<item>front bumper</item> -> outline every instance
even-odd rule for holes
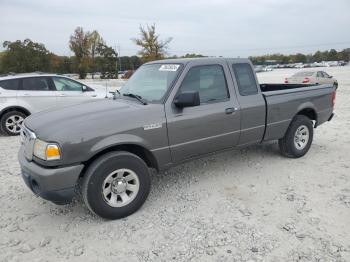
[[[31,161],[29,161],[25,158],[24,153],[23,147],[21,147],[18,156],[19,161],[21,168],[21,172],[23,180],[33,193],[45,199],[53,202],[57,204],[66,204],[71,202],[76,193],[75,189],[78,182],[79,177],[84,166],[83,164],[73,166],[54,168],[46,168],[42,167]]]

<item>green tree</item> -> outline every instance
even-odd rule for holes
[[[331,49],[328,54],[327,59],[329,61],[336,61],[337,59],[337,54],[338,54],[336,50],[335,49]]]
[[[13,42],[9,41],[6,41],[2,44],[5,49],[2,55],[2,72],[6,73],[11,72],[21,73],[25,72],[44,71],[50,71],[50,53],[43,44],[34,42],[29,39],[26,39],[23,41],[18,40]]]
[[[4,54],[4,52],[0,52],[0,74],[4,72],[3,69],[2,65],[2,61]]]
[[[120,57],[121,66],[122,70],[135,70],[142,65],[142,61],[141,61],[140,57],[136,56],[124,56]]]
[[[306,55],[299,53],[298,53],[294,55],[291,55],[291,59],[290,59],[292,63],[306,63],[307,61]]]
[[[322,53],[321,51],[317,51],[313,56],[313,61],[316,62],[321,62],[323,58]]]
[[[58,56],[54,54],[52,54],[50,55],[51,65],[51,70],[52,72],[62,74],[69,73],[73,72],[73,60],[75,60],[71,57],[63,56]]]
[[[155,24],[152,25],[145,28],[142,26],[139,27],[140,31],[140,38],[133,38],[132,40],[137,46],[141,47],[141,51],[138,53],[141,55],[143,62],[146,62],[155,60],[162,59],[165,57],[166,53],[166,48],[167,50],[169,44],[172,40],[172,38],[168,38],[164,40],[159,40],[159,35],[156,34],[155,29]]]
[[[83,28],[81,27],[77,27],[74,32],[70,37],[69,45],[70,49],[74,52],[76,58],[77,68],[78,73],[80,78],[85,78],[88,70],[89,68],[89,56],[91,49],[91,44],[90,37],[89,39],[90,33],[88,32],[84,32]]]
[[[97,68],[101,71],[101,78],[117,78],[117,70],[116,68],[117,64],[117,59],[118,55],[113,48],[106,45],[107,44],[100,43],[97,48],[96,50],[99,55],[97,64]]]
[[[347,61],[349,61],[350,59],[350,48],[346,48],[348,49],[345,49],[340,52],[339,51],[337,55],[338,59],[338,60]]]

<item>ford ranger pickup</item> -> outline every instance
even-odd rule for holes
[[[21,131],[22,145],[19,152],[19,159],[22,176],[27,186],[37,195],[58,204],[69,203],[77,194],[81,195],[88,208],[94,213],[106,219],[117,219],[130,215],[139,209],[145,201],[149,193],[151,184],[150,169],[163,170],[183,162],[227,149],[276,140],[283,156],[297,159],[307,153],[312,143],[314,128],[332,119],[335,100],[336,88],[331,84],[307,86],[300,84],[259,84],[252,65],[248,59],[206,58],[199,59],[176,59],[155,61],[142,65],[126,84],[114,94],[114,99],[100,100],[34,114],[25,119]]]

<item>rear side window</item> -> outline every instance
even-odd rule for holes
[[[201,103],[219,102],[228,99],[229,97],[226,81],[224,73],[222,66],[218,65],[208,65],[204,66],[196,66],[190,69],[184,79],[181,85],[181,91],[198,91],[199,93]]]
[[[321,72],[323,73],[323,77],[328,78],[330,76],[325,72]]]
[[[320,71],[318,72],[317,73],[317,77],[324,77],[322,72]]]
[[[17,79],[12,79],[10,80],[4,80],[0,81],[0,87],[7,90],[17,90],[19,86],[19,80]]]
[[[53,77],[53,81],[57,91],[82,91],[83,85],[79,83],[65,78],[57,77]]]
[[[32,77],[30,78],[23,78],[22,83],[22,90],[41,91],[49,91],[50,89],[48,78],[44,77]]]
[[[237,64],[233,64],[232,66],[237,82],[240,95],[244,96],[256,94],[258,93],[257,83],[256,82],[255,77],[250,65],[246,63],[239,63]]]

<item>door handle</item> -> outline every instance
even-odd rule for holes
[[[225,111],[226,114],[230,114],[234,113],[237,109],[235,108],[226,108]]]
[[[60,97],[65,97],[67,95],[63,94],[59,94]]]
[[[30,94],[26,93],[24,93],[23,96],[32,96]]]

